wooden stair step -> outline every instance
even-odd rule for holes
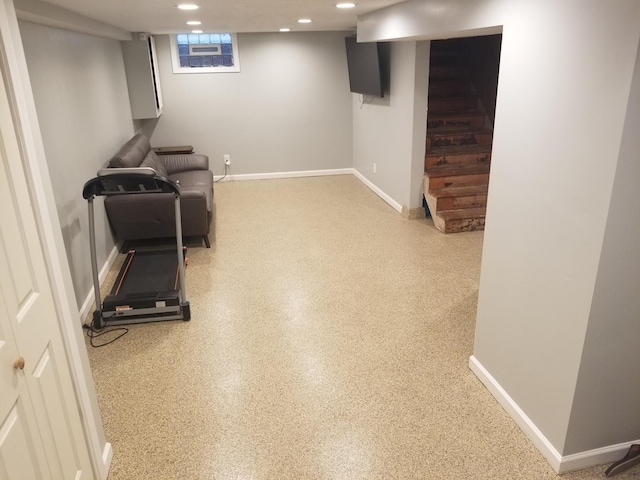
[[[466,231],[472,231],[484,229],[486,214],[486,207],[475,207],[473,208],[469,208],[450,210],[445,210],[437,212],[437,216],[441,218],[444,222],[444,233],[454,233]]]
[[[488,174],[490,170],[490,165],[486,164],[462,165],[454,165],[442,165],[430,167],[425,173],[431,178],[459,176],[467,175]]]
[[[478,185],[462,187],[454,187],[438,189],[433,189],[429,190],[429,194],[436,198],[440,198],[456,196],[466,196],[486,194],[488,193],[488,187],[487,183],[482,185]]]
[[[490,164],[482,164],[460,165],[452,164],[447,165],[431,166],[425,169],[425,176],[427,177],[429,185],[428,190],[455,187],[477,186],[489,183]]]
[[[492,133],[492,129],[480,127],[475,128],[461,127],[454,127],[449,129],[445,127],[439,129],[427,130],[426,147],[427,151],[435,148],[451,146],[476,145],[491,145],[493,137]]]
[[[446,221],[454,220],[458,220],[472,218],[484,218],[486,215],[486,208],[482,207],[476,207],[472,208],[468,208],[449,210],[443,210],[436,213]]]
[[[479,101],[477,96],[455,96],[451,97],[430,97],[428,100],[428,111],[431,113],[444,113],[459,112],[478,111]]]
[[[455,127],[465,128],[476,127],[485,127],[486,123],[486,113],[479,111],[475,112],[463,113],[441,113],[428,115],[427,122],[427,129],[441,129]]]
[[[491,152],[491,145],[475,144],[470,145],[433,147],[426,155],[447,155],[459,153],[484,153]]]
[[[481,133],[487,133],[492,134],[493,131],[492,128],[486,127],[453,126],[448,126],[446,127],[442,127],[435,129],[431,129],[427,130],[427,135],[435,137],[439,136],[456,135],[472,134]]]
[[[461,187],[454,187],[438,189],[430,189],[426,194],[435,200],[435,208],[436,212],[447,210],[451,210],[467,208],[486,207],[488,194],[488,185],[480,185]]]
[[[486,118],[486,112],[480,108],[476,108],[469,111],[462,112],[454,110],[435,112],[428,112],[428,120],[441,118],[456,117],[464,117],[469,116]]]
[[[471,132],[492,132],[492,129],[484,126],[455,125],[454,125],[448,125],[446,126],[427,128],[427,135],[431,136],[444,135],[451,135],[459,133],[463,134]],[[428,115],[428,119],[433,117],[437,120],[441,118],[447,118],[447,116],[438,114]],[[452,116],[467,116],[467,114],[462,114],[460,115],[449,115]],[[476,116],[475,113],[471,116]]]
[[[484,173],[464,174],[459,174],[448,176],[429,177],[427,173],[426,177],[428,180],[430,190],[442,189],[445,188],[456,187],[475,186],[489,183],[489,172]]]
[[[465,146],[443,147],[437,148],[425,155],[425,169],[427,170],[431,167],[445,165],[464,165],[489,164],[491,160],[491,145],[463,145]]]
[[[491,153],[473,153],[469,154],[464,154],[452,155],[441,157],[427,156],[424,163],[425,173],[433,172],[433,168],[445,166],[458,167],[464,167],[480,165],[490,165],[491,157]],[[444,175],[430,175],[431,177]]]

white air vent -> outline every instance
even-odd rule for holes
[[[222,55],[221,48],[221,44],[203,44],[199,45],[189,45],[189,56],[203,56],[218,55]]]

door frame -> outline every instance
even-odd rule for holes
[[[0,0],[0,67],[5,72],[8,83],[5,87],[11,104],[15,128],[22,153],[25,173],[33,201],[33,209],[41,241],[41,246],[52,291],[56,311],[74,387],[77,405],[81,415],[86,444],[90,454],[95,479],[106,480],[113,455],[112,446],[106,439],[85,343],[82,324],[76,301],[47,164],[25,57],[13,0]]]

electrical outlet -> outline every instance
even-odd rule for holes
[[[376,163],[373,163],[373,173],[376,173],[377,167]]]
[[[224,158],[225,165],[230,166],[231,162],[230,157],[230,155],[226,154],[225,153]]]

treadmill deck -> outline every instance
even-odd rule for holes
[[[106,318],[117,316],[173,316],[180,311],[179,269],[176,251],[172,250],[142,251],[130,250],[109,294],[103,301],[102,314]]]

